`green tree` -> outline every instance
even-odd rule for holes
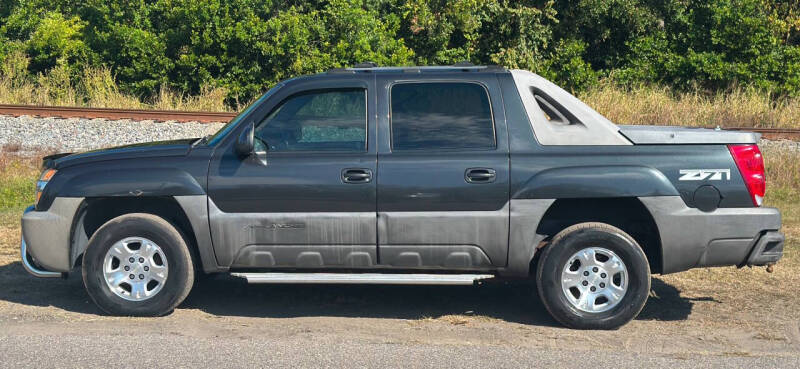
[[[8,0],[0,3],[0,61],[22,52],[27,54],[29,78],[58,69],[58,76],[70,75],[75,86],[87,67],[109,69],[122,91],[146,98],[164,87],[192,95],[207,87],[225,87],[231,104],[248,101],[279,80],[371,60],[383,65],[440,65],[466,61],[478,64],[496,64],[535,71],[576,92],[605,76],[613,75],[618,82],[663,84],[677,88],[698,87],[712,91],[725,89],[734,84],[755,86],[779,94],[800,95],[800,6],[796,1],[780,0],[286,0]]]
[[[620,75],[626,80],[662,83],[678,87],[697,86],[713,90],[724,89],[735,83],[750,84],[766,89],[786,93],[796,93],[798,88],[791,81],[792,66],[798,62],[794,46],[787,45],[780,39],[780,25],[770,21],[768,9],[764,8],[761,0],[713,0],[709,1],[691,1],[684,5],[677,3],[667,10],[669,16],[664,28],[654,33],[630,42],[631,49]]]
[[[55,12],[48,12],[39,22],[31,34],[27,44],[27,49],[32,58],[29,68],[34,73],[46,71],[58,65],[72,66],[76,67],[89,60],[92,52],[83,40],[82,30],[86,24],[77,17],[65,18],[62,14]]]

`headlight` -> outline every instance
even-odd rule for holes
[[[36,188],[35,201],[34,205],[37,205],[40,199],[42,193],[50,179],[55,175],[56,171],[55,169],[46,169],[41,175],[36,183]]]

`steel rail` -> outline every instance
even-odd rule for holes
[[[0,115],[48,117],[73,118],[86,118],[90,119],[99,118],[114,120],[124,119],[139,120],[167,121],[208,123],[217,122],[226,122],[235,117],[236,113],[222,112],[173,111],[157,110],[122,109],[74,107],[64,107],[17,105],[10,105],[0,104]]]

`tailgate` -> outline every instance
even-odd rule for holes
[[[634,144],[751,144],[758,143],[761,135],[758,133],[743,131],[733,131],[717,129],[693,128],[670,126],[630,125],[619,125],[620,132]]]

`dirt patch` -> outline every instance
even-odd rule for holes
[[[188,299],[170,316],[154,319],[104,316],[88,298],[78,272],[65,279],[38,279],[26,274],[18,261],[5,261],[0,268],[0,324],[20,334],[74,334],[78,332],[108,333],[131,325],[163,335],[214,336],[252,338],[264,335],[285,335],[299,332],[333,334],[341,339],[430,345],[451,344],[457,345],[470,344],[558,348],[564,345],[614,351],[623,348],[625,352],[672,355],[800,356],[800,335],[797,331],[798,314],[785,306],[796,306],[796,300],[772,304],[771,299],[755,297],[749,292],[739,299],[727,290],[735,288],[724,280],[709,277],[702,288],[689,283],[700,279],[675,276],[655,277],[650,299],[638,319],[616,331],[584,332],[562,328],[548,316],[529,284],[489,284],[473,287],[377,286],[284,286],[248,285],[239,279],[221,276],[206,279],[197,284]],[[750,289],[763,283],[756,279],[749,284],[744,277],[743,285]]]

